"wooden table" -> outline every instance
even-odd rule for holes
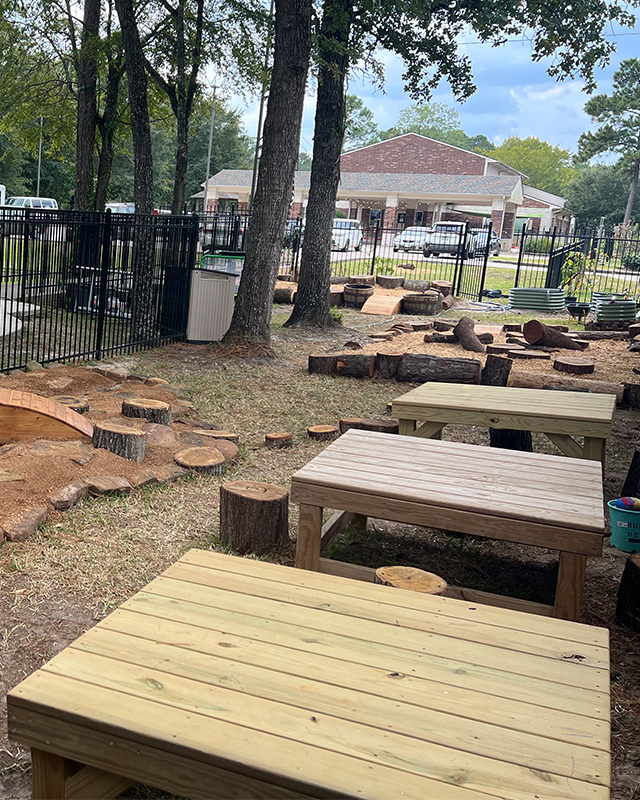
[[[448,424],[473,425],[494,428],[524,430],[543,433],[567,456],[605,462],[606,441],[610,435],[616,402],[615,395],[489,386],[428,382],[392,401],[392,415],[400,420],[400,433],[428,438],[441,438],[443,428]],[[575,435],[585,437],[582,446],[574,440]]]
[[[320,558],[321,551],[345,525],[354,521],[365,528],[367,516],[548,548],[561,552],[554,607],[464,589],[465,598],[579,621],[587,556],[602,556],[604,524],[601,467],[596,462],[442,441],[354,430],[348,431],[292,477],[291,500],[300,504],[296,567],[324,571],[365,580],[374,580],[371,569]],[[323,507],[340,510],[322,527]]]
[[[35,798],[111,798],[135,779],[192,798],[262,798],[269,800],[312,797],[387,800],[606,800],[609,796],[609,687],[607,630],[311,573],[247,559],[194,550],[13,690],[8,698],[10,738],[32,748]]]

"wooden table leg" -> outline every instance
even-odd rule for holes
[[[407,419],[399,419],[399,435],[413,435],[415,431],[416,427],[416,421]]]
[[[553,617],[579,622],[581,617],[581,609],[586,570],[587,556],[566,552],[560,552],[557,583]]]
[[[300,504],[299,520],[295,567],[303,569],[318,571],[321,545],[322,525],[322,507]]]
[[[442,432],[446,424],[447,423],[428,421],[430,422],[425,422],[418,427],[413,435],[417,437],[441,440],[442,438]]]
[[[590,437],[585,436],[584,440],[582,456],[584,459],[600,461],[602,465],[603,473],[604,475],[606,452],[606,439]]]
[[[68,762],[65,758],[33,747],[31,751],[32,767],[32,792],[33,800],[64,800],[66,796],[65,785],[70,771]]]

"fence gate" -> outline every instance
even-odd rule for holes
[[[457,296],[468,297],[477,300],[481,300],[486,274],[487,264],[491,242],[491,236],[492,228],[491,224],[487,227],[482,229],[484,233],[475,237],[476,245],[475,250],[470,250],[468,243],[471,237],[469,223],[467,223],[464,230],[461,234],[457,257],[456,270],[456,280],[453,293]]]

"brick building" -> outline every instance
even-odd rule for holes
[[[533,230],[546,230],[556,225],[568,230],[571,217],[564,207],[564,199],[527,186],[522,173],[494,159],[414,133],[409,133],[343,154],[341,158],[341,179],[336,205],[350,217],[368,225],[379,221],[382,226],[401,230],[411,225],[428,225],[440,219],[468,219],[478,224],[490,217],[505,246],[510,246],[517,221]],[[208,209],[246,211],[253,176],[251,170],[222,170],[209,180]],[[302,216],[308,199],[310,172],[296,172],[291,216]],[[204,191],[192,197],[203,200]]]

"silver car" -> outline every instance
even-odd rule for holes
[[[400,250],[409,251],[414,250],[418,252],[422,250],[428,233],[428,228],[424,227],[409,227],[393,239],[393,251],[396,252]]]

